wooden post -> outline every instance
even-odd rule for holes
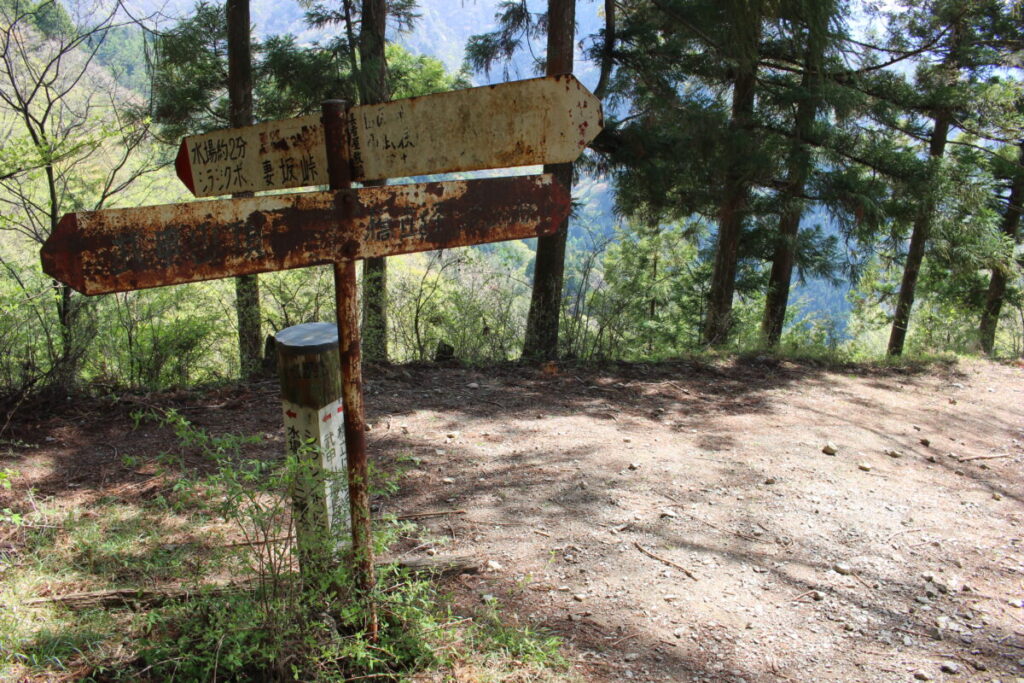
[[[275,337],[287,450],[289,455],[297,456],[297,467],[292,480],[291,493],[300,571],[308,586],[331,569],[333,552],[341,535],[350,525],[347,490],[344,478],[347,473],[339,367],[337,326],[329,323],[308,323],[283,329]]]
[[[375,576],[370,512],[363,398],[362,388],[360,334],[355,261],[345,260],[334,263],[335,295],[345,432],[352,531],[353,568],[357,587],[364,597],[368,611],[367,630],[370,640],[376,640],[378,627],[376,609],[372,594],[375,587]],[[348,108],[344,101],[330,99],[321,105],[330,185],[335,190],[351,188],[351,170],[346,132]],[[344,195],[338,208],[340,220],[351,225],[354,206],[352,195]]]

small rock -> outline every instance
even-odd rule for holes
[[[446,484],[451,484],[455,483],[455,479],[448,477],[442,478],[442,482]]]
[[[468,389],[479,389],[480,385],[476,382],[471,382],[466,385]]]
[[[660,518],[667,518],[674,519],[678,517],[677,513],[669,509],[665,509],[660,512]]]
[[[777,479],[774,477],[770,477],[766,479],[765,478],[764,484],[767,485],[773,485],[777,483]]]
[[[939,462],[938,461],[935,455],[931,454],[927,456],[927,461],[931,463],[934,463]]]
[[[639,656],[637,653],[628,653],[623,657],[623,661],[627,662],[631,662],[637,660]]]
[[[499,571],[503,569],[503,566],[498,562],[494,560],[488,560],[487,564],[487,568],[492,571]]]
[[[929,438],[921,438],[919,441],[920,444],[926,447],[929,447],[931,443]]]
[[[634,470],[634,471],[640,468],[640,464],[636,462],[631,462],[628,466],[629,471],[630,470]]]
[[[839,562],[834,564],[832,569],[836,572],[842,575],[850,575],[854,572],[852,568],[849,564]]]
[[[455,431],[451,431],[446,434],[446,438],[451,439],[455,439],[459,437],[460,433],[461,432]]]
[[[864,463],[859,463],[858,468],[862,471],[869,472],[872,470],[872,466],[870,464]]]
[[[837,445],[830,441],[822,448],[822,453],[829,455],[836,455],[838,451]]]
[[[885,454],[895,459],[904,457],[904,454],[900,451],[893,449],[885,449]]]
[[[430,556],[434,556],[437,554],[437,550],[435,548],[431,547],[426,549],[426,554]]]
[[[585,601],[585,596],[582,594],[573,594],[573,599],[578,602],[582,602]]]
[[[992,498],[997,501],[998,501],[1002,500],[1003,496],[998,492],[993,492],[992,494]]]
[[[811,596],[814,601],[820,601],[824,600],[825,596],[823,592],[815,590],[816,591],[812,591]]]
[[[495,601],[495,597],[491,594],[486,594],[486,593],[481,595],[481,601],[485,603],[491,603]]]
[[[951,661],[943,661],[940,666],[940,670],[945,673],[952,674],[956,674],[960,673],[961,669],[960,665],[958,663]]]
[[[934,680],[932,676],[926,672],[921,670],[917,670],[913,675],[916,680],[925,681],[929,681]]]

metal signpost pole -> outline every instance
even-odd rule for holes
[[[334,262],[336,311],[344,409],[344,429],[346,441],[350,507],[351,513],[353,566],[356,576],[356,584],[366,601],[368,610],[367,631],[372,641],[377,637],[377,618],[373,595],[375,580],[368,484],[368,472],[365,433],[365,420],[362,387],[360,335],[355,260],[347,259]],[[349,190],[352,184],[346,135],[347,107],[343,101],[330,100],[323,103],[322,110],[329,182],[331,190]],[[347,192],[339,195],[339,217],[343,229],[352,227],[354,196]]]

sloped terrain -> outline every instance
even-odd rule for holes
[[[562,366],[473,369],[434,367],[369,368],[367,376],[371,458],[384,470],[400,471],[398,493],[374,502],[381,513],[422,514],[420,536],[394,549],[400,559],[471,555],[482,570],[447,580],[460,613],[469,615],[490,602],[510,621],[543,626],[560,635],[577,675],[584,680],[777,681],[1015,680],[1024,676],[1024,496],[1024,368],[974,361],[924,368],[831,367],[755,357],[710,364],[691,362],[599,368]],[[177,406],[192,422],[212,432],[264,433],[262,449],[269,458],[282,446],[274,382],[201,393],[122,399],[117,410],[70,404],[64,412],[23,413],[10,432],[19,441],[0,463],[20,472],[7,499],[32,486],[39,498],[75,506],[148,481],[151,475],[124,465],[125,456],[142,461],[168,447],[166,430],[131,427],[130,402]],[[473,681],[472,670],[456,676]]]

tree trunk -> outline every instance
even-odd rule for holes
[[[604,0],[605,26],[601,51],[599,81],[594,90],[595,97],[603,100],[606,95],[614,65],[614,53],[616,37],[616,0]]]
[[[935,208],[935,201],[932,194],[934,188],[928,188],[926,196],[914,221],[909,247],[898,297],[887,352],[891,356],[898,356],[902,354],[908,327],[910,313],[913,305],[916,285],[932,225]],[[929,153],[932,164],[937,165],[944,153],[950,125],[951,115],[948,111],[940,111],[936,115],[930,142]],[[931,176],[934,178],[938,166],[933,166]]]
[[[360,67],[358,77],[361,104],[377,104],[390,100],[385,54],[386,0],[363,0],[361,8],[361,22],[359,40]],[[373,362],[384,362],[388,359],[387,342],[387,264],[384,257],[368,258],[363,261],[362,338],[363,357]],[[383,185],[384,181],[366,183],[366,185]]]
[[[230,108],[230,120],[232,127],[249,126],[253,122],[252,72],[250,38],[250,16],[248,0],[226,0],[226,13],[228,61],[228,85]],[[261,354],[263,347],[258,275],[246,275],[235,279],[236,300],[235,304],[238,323],[238,339],[241,376],[245,379],[252,379],[260,373],[262,366]],[[235,193],[233,197],[252,197],[252,193]]]
[[[569,220],[567,216],[554,234],[538,238],[533,285],[522,357],[534,360],[557,359],[559,320],[563,284],[565,251]],[[572,73],[575,24],[575,0],[548,0],[547,76]],[[544,172],[553,174],[572,195],[572,163],[545,165]]]
[[[997,265],[993,269],[979,328],[979,337],[982,350],[990,356],[993,352],[996,330],[1005,294],[1007,282],[1007,274],[1003,268]],[[1024,199],[1024,174],[1020,170],[1020,166],[1024,165],[1024,140],[1019,144],[1018,167],[1011,183],[1010,192],[1001,227],[1003,233],[1015,243],[1019,227]]]
[[[757,59],[746,59],[738,65],[733,87],[732,111],[730,125],[731,158],[724,182],[722,201],[719,208],[718,237],[703,335],[704,343],[713,346],[720,345],[726,342],[732,324],[731,315],[734,292],[739,242],[749,198],[750,181],[744,160],[745,150],[739,140],[746,139],[753,122],[757,65]]]
[[[810,135],[818,106],[818,97],[815,92],[817,76],[812,76],[814,56],[807,52],[801,81],[802,97],[797,106],[794,123],[793,140],[788,159],[786,184],[782,191],[784,204],[779,221],[779,232],[773,256],[762,322],[762,334],[768,347],[776,347],[780,340],[787,309],[799,227],[805,206],[802,198],[810,168],[810,155],[806,142]]]

